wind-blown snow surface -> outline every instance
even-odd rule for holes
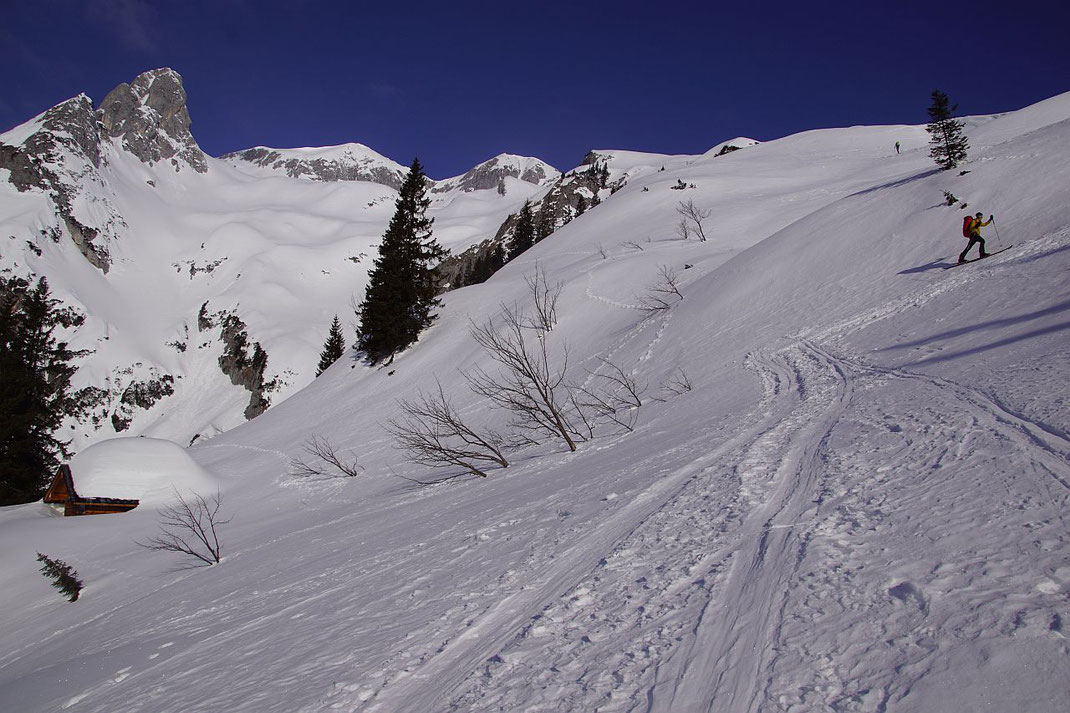
[[[0,633],[0,701],[18,711],[721,711],[1063,711],[1068,697],[1070,429],[1067,342],[1070,284],[1070,94],[1011,114],[969,121],[970,173],[933,171],[923,127],[866,127],[808,132],[715,158],[613,154],[609,168],[630,174],[629,185],[482,284],[447,295],[438,321],[413,348],[382,370],[343,360],[302,391],[254,421],[189,450],[221,482],[228,516],[221,565],[174,574],[173,561],[135,546],[156,530],[151,508],[114,516],[56,519],[38,503],[0,511],[5,625]],[[608,358],[648,386],[635,432],[602,436],[571,453],[552,444],[512,453],[510,468],[423,489],[404,479],[433,477],[396,450],[381,425],[397,413],[395,401],[439,380],[476,423],[501,420],[465,391],[457,368],[489,364],[467,335],[467,327],[526,297],[524,279],[538,265],[564,285],[551,351],[568,342],[576,380]],[[314,434],[357,456],[366,471],[358,478],[311,482],[289,475],[288,462]],[[996,216],[989,246],[1015,246],[983,262],[944,271],[961,249],[961,209],[944,205],[943,189]],[[36,550],[69,562],[87,583],[81,600],[68,605],[35,570]],[[646,315],[637,304],[662,264],[675,269],[684,298],[667,311]],[[687,198],[712,211],[704,243],[675,239],[676,205]],[[694,388],[674,397],[663,386],[682,371]],[[681,179],[695,189],[670,190]]]

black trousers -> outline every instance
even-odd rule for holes
[[[979,244],[980,248],[980,257],[986,256],[985,243],[984,239],[977,235],[969,237],[969,241],[966,247],[959,256],[959,261],[965,261],[967,254],[973,246],[975,244]]]

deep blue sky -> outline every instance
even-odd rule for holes
[[[149,69],[168,65],[183,74],[196,139],[212,156],[251,146],[316,146],[358,141],[405,165],[417,155],[433,178],[453,176],[502,151],[537,156],[563,170],[576,166],[590,148],[620,148],[668,153],[698,153],[723,140],[743,135],[766,140],[813,128],[867,124],[924,123],[931,89],[942,88],[965,114],[1013,110],[1070,89],[1070,11],[1065,0],[882,2],[877,0],[735,3],[676,1],[425,1],[181,0],[0,0],[0,132],[82,91],[99,103],[110,89]]]

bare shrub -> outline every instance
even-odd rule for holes
[[[534,442],[538,442],[537,434],[563,438],[571,451],[576,451],[576,441],[586,439],[575,425],[569,387],[565,380],[569,352],[564,348],[560,368],[551,367],[546,332],[538,331],[532,340],[524,333],[528,322],[518,308],[504,307],[504,324],[498,327],[489,321],[481,325],[472,324],[470,328],[473,338],[501,368],[494,376],[479,367],[464,374],[472,391],[513,414],[511,425],[523,434],[529,434]]]
[[[399,405],[405,417],[389,421],[387,429],[402,448],[408,452],[414,462],[435,467],[458,466],[475,475],[488,477],[482,468],[487,462],[506,468],[509,464],[502,451],[504,440],[498,433],[489,430],[481,433],[466,424],[438,382],[436,391],[428,393],[421,392],[415,400],[399,400]]]
[[[175,552],[192,559],[184,568],[213,565],[220,562],[222,545],[218,530],[220,526],[230,522],[229,518],[224,520],[219,516],[223,498],[218,491],[209,503],[202,495],[195,494],[188,500],[174,490],[177,501],[161,509],[160,534],[152,537],[146,542],[136,544],[149,550]]]
[[[626,241],[622,243],[623,247],[639,251],[643,251],[642,246],[638,243],[634,241]]]
[[[676,226],[676,234],[679,235],[682,240],[688,240],[690,236],[691,231],[689,222],[685,219],[681,219]]]
[[[632,432],[637,421],[645,388],[615,363],[602,359],[603,369],[589,374],[598,381],[599,387],[578,387],[578,412],[582,414],[592,433],[595,424],[608,422],[615,424],[626,431]]]
[[[545,332],[551,331],[557,322],[557,304],[563,288],[561,281],[550,285],[545,272],[536,264],[535,273],[524,277],[531,294],[534,308],[534,314],[527,324],[531,328]]]
[[[700,241],[707,241],[702,222],[711,215],[712,210],[698,208],[690,198],[688,201],[679,203],[677,209],[677,213],[683,217],[681,223],[685,225],[693,225],[696,233],[698,234]]]
[[[646,293],[638,297],[639,304],[642,309],[649,312],[656,312],[670,309],[673,305],[682,300],[683,296],[679,289],[679,279],[674,270],[666,265],[660,265],[659,270],[659,276],[656,282],[648,287]]]
[[[663,390],[667,395],[658,400],[664,401],[674,396],[678,396],[691,391],[693,387],[689,378],[682,368],[678,367],[668,381],[662,386]]]
[[[322,479],[346,477],[355,477],[361,474],[364,470],[355,457],[344,458],[326,437],[314,436],[303,444],[302,449],[311,460],[300,458],[295,458],[290,461],[290,472],[294,475],[316,479]]]

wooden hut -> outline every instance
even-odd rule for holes
[[[140,501],[135,499],[122,499],[102,497],[83,497],[78,495],[75,489],[71,469],[66,463],[59,468],[49,488],[44,497],[44,502],[56,506],[62,505],[64,516],[103,514],[126,512],[138,506]]]

